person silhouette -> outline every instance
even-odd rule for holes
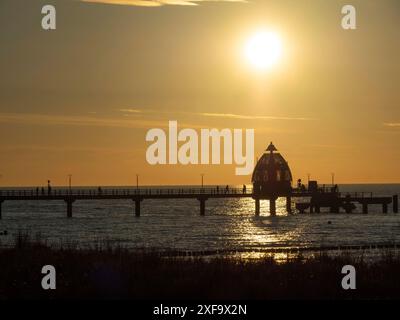
[[[225,193],[228,193],[229,191],[229,186],[227,185],[226,184]]]
[[[243,188],[242,191],[244,195],[246,193],[246,189],[247,189],[245,184],[243,184]]]

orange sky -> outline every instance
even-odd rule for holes
[[[306,180],[307,174],[323,183],[330,182],[331,172],[335,172],[337,183],[395,183],[400,181],[400,144],[400,71],[399,56],[400,4],[396,1],[351,1],[357,9],[358,30],[346,31],[341,28],[341,8],[347,1],[307,1],[307,7],[301,1],[203,2],[180,1],[182,5],[167,5],[155,7],[86,3],[79,1],[50,1],[57,7],[57,30],[44,32],[40,26],[42,1],[5,0],[0,3],[0,70],[0,176],[0,186],[20,185],[29,186],[44,185],[49,178],[54,185],[66,185],[68,174],[73,174],[73,185],[133,185],[139,173],[141,184],[198,184],[203,172],[206,184],[241,184],[250,182],[251,176],[235,176],[234,165],[149,166],[146,162],[146,132],[152,128],[168,126],[168,120],[177,120],[180,128],[255,128],[255,157],[260,156],[271,140],[289,162],[294,177]],[[263,73],[250,69],[241,52],[247,38],[260,29],[271,29],[280,34],[283,44],[283,53],[280,63],[273,69]]]

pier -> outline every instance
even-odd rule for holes
[[[35,189],[3,190],[0,191],[0,220],[2,217],[2,204],[6,201],[63,201],[66,205],[66,215],[69,219],[73,217],[73,205],[76,201],[85,200],[131,200],[133,205],[133,215],[137,217],[141,216],[141,202],[154,199],[193,199],[198,201],[199,207],[199,215],[204,216],[206,212],[206,201],[210,199],[225,199],[250,198],[254,200],[255,204],[255,215],[260,216],[260,203],[263,199],[269,201],[270,215],[276,215],[276,201],[278,197],[274,196],[268,198],[264,195],[260,195],[252,189],[229,188],[227,189],[214,187],[196,188],[151,188],[107,189],[102,190],[94,189],[55,189],[48,193],[42,193]],[[299,213],[320,213],[322,208],[329,208],[331,213],[338,213],[342,210],[347,213],[352,213],[355,208],[354,203],[359,203],[362,207],[362,212],[367,214],[369,205],[382,205],[382,213],[387,213],[389,205],[392,204],[392,211],[398,214],[398,195],[388,196],[375,196],[370,193],[350,193],[326,192],[320,189],[313,191],[292,189],[290,193],[286,195],[286,211],[292,214],[292,202],[295,197],[302,202],[296,202],[295,207]]]
[[[141,214],[141,203],[146,200],[157,199],[196,199],[199,203],[199,214],[204,217],[206,210],[206,201],[210,199],[233,198],[250,198],[255,200],[255,215],[260,216],[260,201],[265,200],[269,201],[269,212],[272,216],[276,215],[276,200],[281,197],[286,198],[286,210],[290,215],[292,211],[292,202],[293,198],[297,199],[295,207],[299,213],[320,213],[322,208],[328,208],[330,213],[341,213],[339,212],[352,213],[357,208],[356,204],[361,205],[363,214],[368,214],[370,205],[382,205],[382,213],[388,213],[388,208],[391,203],[393,213],[398,213],[398,195],[386,196],[379,195],[375,196],[371,193],[360,192],[346,193],[340,193],[337,184],[327,187],[318,185],[317,181],[308,181],[307,186],[301,183],[301,179],[297,179],[297,187],[292,187],[292,174],[287,162],[271,142],[257,163],[253,171],[252,178],[253,188],[243,187],[244,188],[221,187],[217,186],[196,188],[189,187],[159,188],[135,188],[101,189],[77,189],[69,187],[68,189],[51,189],[49,180],[47,190],[38,188],[34,189],[0,190],[0,220],[2,216],[2,204],[6,201],[64,201],[66,204],[67,218],[73,218],[73,204],[78,200],[131,200],[134,205],[134,215],[139,218]]]
[[[48,193],[43,194],[33,189],[23,190],[0,190],[0,220],[2,217],[2,204],[6,201],[64,201],[66,205],[67,218],[73,217],[73,203],[80,200],[131,200],[134,204],[134,215],[140,218],[141,212],[141,204],[144,200],[157,199],[193,199],[198,200],[200,207],[200,215],[205,215],[206,205],[206,201],[211,198],[253,198],[252,192],[244,191],[238,188],[221,189],[211,188],[162,188],[158,189],[152,188],[133,188],[129,189],[107,189],[103,190],[93,189],[55,189]]]

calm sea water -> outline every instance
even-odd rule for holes
[[[382,244],[400,241],[400,214],[393,214],[391,205],[388,214],[383,214],[381,206],[370,206],[370,214],[361,214],[361,207],[353,214],[296,214],[288,215],[285,210],[285,199],[279,199],[277,203],[277,217],[271,217],[268,213],[268,201],[261,201],[261,217],[254,217],[254,201],[250,199],[213,199],[206,201],[206,216],[200,216],[198,200],[146,200],[142,202],[141,218],[134,217],[134,206],[132,201],[78,201],[74,203],[74,217],[67,220],[65,203],[61,201],[43,202],[22,202],[6,201],[3,205],[3,218],[0,222],[0,232],[7,230],[9,235],[0,235],[1,245],[12,244],[19,231],[29,232],[33,237],[40,232],[42,238],[55,245],[73,243],[83,247],[97,245],[104,241],[121,245],[130,248],[149,248],[187,250],[191,251],[214,250],[266,250],[270,248],[278,248]],[[400,185],[341,185],[340,192],[372,192],[376,195],[389,195],[400,194]]]

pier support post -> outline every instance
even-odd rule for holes
[[[387,203],[383,203],[382,206],[383,207],[382,210],[383,208],[383,213],[388,213],[388,204]]]
[[[141,213],[141,209],[140,205],[142,200],[144,199],[141,198],[135,198],[131,199],[135,202],[135,217],[140,217]]]
[[[72,199],[68,198],[70,199],[65,199],[65,201],[67,205],[67,218],[72,218],[72,210],[73,206],[72,206],[74,201],[76,200]]]
[[[200,202],[200,214],[201,216],[205,216],[205,203],[206,199],[204,198],[200,198],[198,199]]]
[[[368,204],[367,203],[363,203],[362,205],[362,209],[364,214],[368,214]]]
[[[287,213],[292,213],[291,202],[291,197],[289,196],[287,197],[286,198],[286,209]]]
[[[260,215],[260,199],[255,199],[255,215],[258,216]]]
[[[2,206],[3,200],[0,200],[0,221],[2,218]]]
[[[393,213],[398,213],[398,195],[393,195]]]
[[[333,212],[336,213],[340,213],[340,207],[341,209],[340,202],[336,202],[334,206],[333,207]],[[349,213],[351,213],[352,209],[351,203],[349,206],[350,210],[349,208]]]
[[[270,214],[271,216],[275,216],[276,214],[276,198],[271,198],[270,201]]]

